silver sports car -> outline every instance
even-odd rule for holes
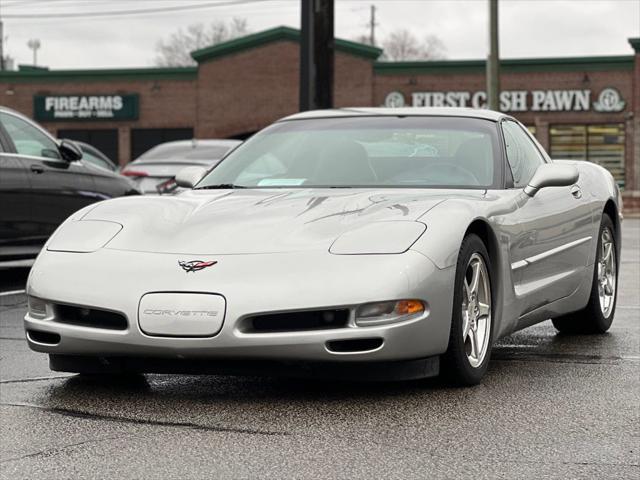
[[[478,384],[487,369],[493,343],[502,336],[550,318],[560,332],[603,333],[610,327],[615,311],[621,223],[619,191],[610,173],[595,164],[577,161],[553,161],[526,129],[510,116],[491,111],[463,109],[385,109],[354,108],[297,114],[275,122],[235,150],[210,171],[191,166],[178,174],[178,183],[194,188],[174,197],[131,197],[96,203],[75,213],[54,233],[37,259],[28,280],[29,309],[24,322],[30,348],[49,354],[52,370],[86,373],[169,372],[301,374],[365,379],[426,377],[442,373],[452,382],[465,385]]]

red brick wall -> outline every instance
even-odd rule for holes
[[[200,137],[223,137],[236,135],[257,130],[280,118],[297,112],[299,104],[299,44],[291,41],[279,41],[241,52],[203,62],[199,67],[197,106],[198,125],[196,135]],[[370,106],[372,99],[372,81],[373,75],[371,61],[336,51],[335,66],[334,105],[339,106]]]
[[[369,107],[374,105],[373,90],[374,77],[371,60],[344,54],[336,52],[335,60],[334,99],[334,105],[337,107],[364,106]]]
[[[0,83],[0,104],[18,111],[33,118],[33,96],[43,94],[90,94],[139,93],[139,119],[135,121],[88,121],[46,122],[42,125],[55,135],[59,129],[106,129],[115,128],[119,129],[119,161],[123,165],[130,161],[129,128],[172,128],[195,127],[196,80],[128,80],[124,81],[105,80],[103,81],[75,81],[40,83]],[[7,91],[14,91],[9,95]]]

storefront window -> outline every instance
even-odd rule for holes
[[[624,169],[625,146],[624,131],[624,124],[585,125],[553,125],[550,129],[550,154],[553,159],[568,159],[587,160],[607,168],[615,178],[619,186],[623,187],[625,182]]]

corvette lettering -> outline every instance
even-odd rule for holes
[[[193,272],[199,271],[205,268],[215,265],[218,261],[208,261],[206,262],[198,260],[194,260],[190,261],[178,261],[179,266],[188,273]]]
[[[196,310],[174,310],[152,309],[147,309],[142,312],[146,315],[169,316],[198,317],[213,317],[218,315],[218,311]]]

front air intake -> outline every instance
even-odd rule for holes
[[[128,326],[127,318],[123,314],[115,312],[100,309],[59,304],[54,304],[55,321],[59,323],[96,328],[114,330],[126,330]]]
[[[37,330],[28,329],[26,333],[29,339],[36,343],[51,345],[56,345],[60,342],[61,338],[59,334],[48,332],[41,331]]]
[[[336,340],[327,342],[326,347],[329,352],[338,353],[362,353],[375,350],[381,347],[383,343],[383,338],[362,338],[360,339]]]
[[[252,333],[289,332],[333,329],[346,327],[349,319],[349,309],[329,309],[327,310],[301,311],[256,315],[245,319],[241,328],[243,332]]]

